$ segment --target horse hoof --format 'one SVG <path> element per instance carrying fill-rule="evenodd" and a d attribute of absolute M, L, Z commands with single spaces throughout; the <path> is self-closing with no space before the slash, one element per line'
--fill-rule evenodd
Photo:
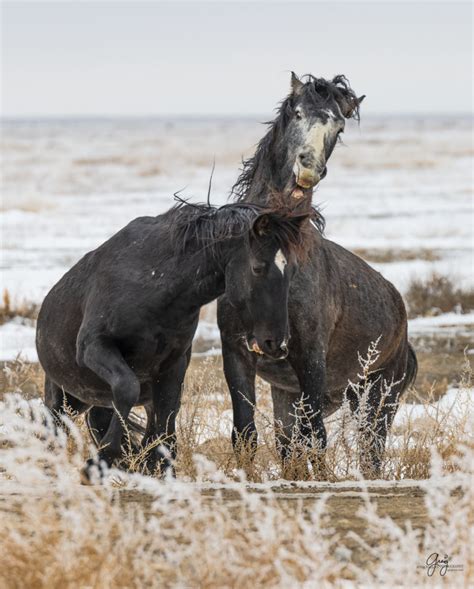
<path fill-rule="evenodd" d="M 102 484 L 108 469 L 106 464 L 103 460 L 91 459 L 93 458 L 87 460 L 85 466 L 81 469 L 80 476 L 80 481 L 82 485 L 98 485 Z"/>

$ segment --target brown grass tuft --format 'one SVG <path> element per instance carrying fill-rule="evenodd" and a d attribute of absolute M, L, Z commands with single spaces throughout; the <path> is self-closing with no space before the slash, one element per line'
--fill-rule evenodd
<path fill-rule="evenodd" d="M 0 307 L 0 325 L 3 324 L 17 316 L 34 320 L 38 318 L 39 306 L 35 303 L 25 301 L 19 302 L 12 302 L 8 289 L 4 289 L 2 297 L 2 304 Z"/>
<path fill-rule="evenodd" d="M 434 273 L 426 279 L 420 279 L 416 278 L 412 280 L 405 296 L 410 318 L 428 315 L 435 315 L 446 312 L 457 310 L 464 313 L 474 310 L 474 290 L 464 290 L 456 287 L 448 277 Z"/>
<path fill-rule="evenodd" d="M 370 249 L 366 248 L 358 248 L 353 250 L 355 254 L 362 258 L 368 262 L 379 263 L 390 263 L 402 261 L 411 261 L 416 260 L 435 261 L 440 259 L 440 256 L 434 250 L 430 249 L 413 250 L 409 249 L 394 249 L 374 248 Z"/>

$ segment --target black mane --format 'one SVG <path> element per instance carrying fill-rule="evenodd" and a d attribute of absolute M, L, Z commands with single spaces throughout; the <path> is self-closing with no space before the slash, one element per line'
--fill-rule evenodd
<path fill-rule="evenodd" d="M 282 136 L 290 118 L 294 97 L 292 92 L 277 107 L 277 114 L 276 119 L 263 123 L 269 127 L 268 131 L 258 144 L 254 155 L 243 161 L 240 175 L 230 191 L 236 197 L 237 203 L 245 200 L 255 178 L 256 171 L 261 161 L 266 161 L 267 168 L 271 167 L 272 158 L 270 157 L 278 138 Z M 337 75 L 331 80 L 321 79 L 308 74 L 303 77 L 305 82 L 298 94 L 307 100 L 323 107 L 325 103 L 331 99 L 350 101 L 354 107 L 351 117 L 359 122 L 359 105 L 357 96 L 350 86 L 349 82 L 344 75 Z M 268 169 L 270 178 L 276 177 L 280 173 L 278 169 Z M 262 187 L 269 191 L 273 190 L 272 182 L 267 182 L 267 186 Z"/>
<path fill-rule="evenodd" d="M 241 237 L 250 231 L 254 222 L 259 215 L 268 214 L 272 216 L 273 226 L 272 235 L 284 252 L 294 256 L 299 259 L 303 259 L 308 248 L 308 240 L 311 233 L 311 227 L 297 231 L 292 220 L 302 215 L 282 208 L 271 208 L 253 203 L 237 202 L 228 204 L 218 207 L 205 203 L 192 203 L 182 200 L 166 214 L 171 215 L 170 224 L 171 238 L 180 252 L 185 252 L 191 247 L 197 246 L 208 250 L 212 256 L 216 254 L 218 245 L 226 240 Z M 323 227 L 320 213 L 314 209 L 313 214 L 307 214 L 309 220 L 313 220 L 314 225 L 320 232 Z"/>
<path fill-rule="evenodd" d="M 227 239 L 239 237 L 248 232 L 252 222 L 265 207 L 251 203 L 233 203 L 218 207 L 205 203 L 189 203 L 183 200 L 174 206 L 168 213 L 172 218 L 171 232 L 173 241 L 181 251 L 186 251 L 193 242 L 205 247 L 214 248 L 217 243 Z"/>

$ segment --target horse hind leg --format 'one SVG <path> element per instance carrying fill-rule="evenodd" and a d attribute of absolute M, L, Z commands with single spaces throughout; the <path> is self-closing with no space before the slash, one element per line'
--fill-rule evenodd
<path fill-rule="evenodd" d="M 365 479 L 373 479 L 380 478 L 387 436 L 398 408 L 400 396 L 406 388 L 405 379 L 403 375 L 397 380 L 396 375 L 401 372 L 392 368 L 375 373 L 368 378 L 364 386 L 365 393 L 361 396 L 349 390 L 348 394 L 351 410 L 358 423 L 358 447 L 360 469 Z"/>
<path fill-rule="evenodd" d="M 272 385 L 271 389 L 275 424 L 275 432 L 276 446 L 282 462 L 282 474 L 285 479 L 307 479 L 310 475 L 308 467 L 310 432 L 301 419 L 300 413 L 301 397 L 300 393 L 293 393 Z"/>
<path fill-rule="evenodd" d="M 88 409 L 89 405 L 81 401 L 65 391 L 55 383 L 47 376 L 45 378 L 45 405 L 52 416 L 55 427 L 64 429 L 64 421 L 62 420 L 62 416 L 74 414 L 77 415 L 84 413 Z"/>

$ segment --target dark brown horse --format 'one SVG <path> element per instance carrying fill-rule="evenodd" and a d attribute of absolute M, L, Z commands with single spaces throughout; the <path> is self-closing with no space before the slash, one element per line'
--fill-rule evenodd
<path fill-rule="evenodd" d="M 326 431 L 323 418 L 341 407 L 346 394 L 355 413 L 360 409 L 359 398 L 348 385 L 348 381 L 359 382 L 358 353 L 364 354 L 372 342 L 380 339 L 380 353 L 366 387 L 370 392 L 362 435 L 365 439 L 362 465 L 367 475 L 376 476 L 379 472 L 386 436 L 398 406 L 399 397 L 415 378 L 417 365 L 415 354 L 407 340 L 407 317 L 402 299 L 395 287 L 357 256 L 322 236 L 323 221 L 314 225 L 309 259 L 297 269 L 291 283 L 289 301 L 289 353 L 286 359 L 270 358 L 264 350 L 250 351 L 242 342 L 243 325 L 239 314 L 225 295 L 218 300 L 218 322 L 221 333 L 225 374 L 232 398 L 234 415 L 233 442 L 238 451 L 242 444 L 256 448 L 257 435 L 254 419 L 255 393 L 254 381 L 257 374 L 271 384 L 275 418 L 278 425 L 277 441 L 282 458 L 286 462 L 291 456 L 294 443 L 321 451 L 326 447 Z M 343 128 L 345 118 L 358 115 L 360 101 L 342 75 L 328 81 L 310 76 L 303 83 L 292 74 L 292 92 L 281 104 L 277 118 L 259 144 L 254 157 L 244 162 L 244 169 L 233 191 L 241 202 L 270 203 L 278 193 L 280 202 L 305 209 L 310 206 L 313 186 L 326 174 L 326 163 Z M 298 418 L 297 407 L 303 397 L 306 409 L 304 417 Z M 383 382 L 393 383 L 387 395 Z M 247 340 L 252 339 L 252 333 L 246 333 Z"/>

